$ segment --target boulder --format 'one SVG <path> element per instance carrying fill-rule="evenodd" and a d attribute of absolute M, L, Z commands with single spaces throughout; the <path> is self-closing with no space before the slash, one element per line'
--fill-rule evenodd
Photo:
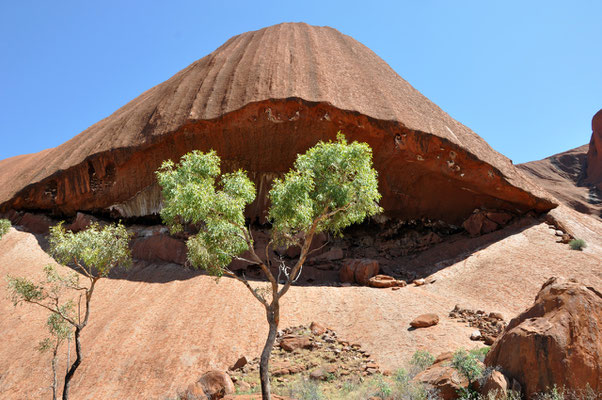
<path fill-rule="evenodd" d="M 498 338 L 484 360 L 487 366 L 500 367 L 506 376 L 519 382 L 527 396 L 531 396 L 535 393 L 547 390 L 555 385 L 569 389 L 584 389 L 588 384 L 594 391 L 602 391 L 602 294 L 597 290 L 572 280 L 560 278 L 550 278 L 542 287 L 531 307 L 509 322 L 502 336 Z"/>
<path fill-rule="evenodd" d="M 506 400 L 506 396 L 509 389 L 511 389 L 510 383 L 506 377 L 499 371 L 493 370 L 491 374 L 488 376 L 479 392 L 486 396 L 488 395 L 492 397 L 485 397 L 492 400 Z"/>
<path fill-rule="evenodd" d="M 73 222 L 66 227 L 67 230 L 71 230 L 73 232 L 78 232 L 84 230 L 94 222 L 98 222 L 98 219 L 90 215 L 78 212 Z"/>
<path fill-rule="evenodd" d="M 19 223 L 26 231 L 37 234 L 48 234 L 50 226 L 54 225 L 55 223 L 53 220 L 46 216 L 41 214 L 35 214 L 27 212 L 21 218 Z"/>
<path fill-rule="evenodd" d="M 131 249 L 132 257 L 137 259 L 155 261 L 157 260 L 184 265 L 187 260 L 187 248 L 184 241 L 174 238 L 166 234 L 161 234 L 152 236 L 134 239 L 131 243 Z"/>
<path fill-rule="evenodd" d="M 222 371 L 217 370 L 213 370 L 205 373 L 196 383 L 189 386 L 183 397 L 187 400 L 216 400 L 224 398 L 226 395 L 234 393 L 235 391 L 234 383 L 228 374 Z"/>
<path fill-rule="evenodd" d="M 230 370 L 237 370 L 244 367 L 244 366 L 248 364 L 248 360 L 246 356 L 241 356 L 230 368 Z"/>
<path fill-rule="evenodd" d="M 310 328 L 311 332 L 315 335 L 321 335 L 325 333 L 327 329 L 322 325 L 316 322 L 312 322 L 310 326 Z"/>
<path fill-rule="evenodd" d="M 439 323 L 439 318 L 437 314 L 431 313 L 426 313 L 428 314 L 424 314 L 420 315 L 410 322 L 411 327 L 416 328 L 421 328 L 433 326 Z"/>
<path fill-rule="evenodd" d="M 379 274 L 374 276 L 368 280 L 369 286 L 377 288 L 403 287 L 407 285 L 406 282 L 402 280 L 398 280 L 393 277 L 386 275 Z"/>
<path fill-rule="evenodd" d="M 343 265 L 339 273 L 340 280 L 344 283 L 357 283 L 361 285 L 369 285 L 369 279 L 378 274 L 380 268 L 378 261 L 369 259 L 349 259 L 344 261 Z"/>
<path fill-rule="evenodd" d="M 498 228 L 498 224 L 487 217 L 487 213 L 480 210 L 476 210 L 469 218 L 464 221 L 462 225 L 467 232 L 472 236 L 476 236 L 494 231 Z"/>
<path fill-rule="evenodd" d="M 286 351 L 291 352 L 297 349 L 312 349 L 312 343 L 309 337 L 307 336 L 291 335 L 287 335 L 281 339 L 280 343 L 280 347 Z"/>
<path fill-rule="evenodd" d="M 424 384 L 430 386 L 438 391 L 440 398 L 444 400 L 450 400 L 459 398 L 458 390 L 468 386 L 468 381 L 458 373 L 459 372 L 450 365 L 453 353 L 449 352 L 438 356 L 434 363 L 430 367 L 416 375 L 413 379 L 414 382 Z"/>

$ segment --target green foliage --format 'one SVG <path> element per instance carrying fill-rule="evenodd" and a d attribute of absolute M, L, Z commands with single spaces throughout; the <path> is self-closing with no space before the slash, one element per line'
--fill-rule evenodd
<path fill-rule="evenodd" d="M 378 191 L 377 173 L 372 167 L 372 151 L 366 143 L 347 143 L 343 134 L 338 134 L 336 142 L 320 142 L 304 154 L 298 156 L 293 169 L 282 179 L 276 179 L 269 194 L 271 205 L 269 216 L 274 228 L 275 238 L 278 243 L 296 244 L 295 238 L 297 233 L 309 231 L 315 220 L 319 219 L 316 232 L 329 231 L 337 234 L 348 225 L 361 222 L 367 217 L 381 212 L 378 202 L 381 196 Z"/>
<path fill-rule="evenodd" d="M 469 385 L 476 381 L 483 373 L 483 367 L 479 363 L 479 361 L 476 355 L 467 351 L 462 348 L 454 353 L 451 364 L 458 372 L 468 380 Z"/>
<path fill-rule="evenodd" d="M 194 151 L 183 156 L 180 163 L 176 165 L 171 160 L 165 161 L 156 173 L 158 181 L 162 188 L 164 206 L 161 212 L 161 217 L 173 233 L 183 230 L 183 223 L 202 224 L 202 228 L 198 234 L 191 237 L 187 243 L 189 260 L 193 266 L 206 269 L 211 275 L 221 276 L 224 268 L 232 261 L 233 257 L 248 249 L 248 244 L 241 232 L 245 223 L 244 208 L 255 199 L 255 187 L 242 170 L 223 175 L 218 183 L 217 178 L 220 174 L 220 160 L 214 151 L 207 153 Z"/>
<path fill-rule="evenodd" d="M 394 382 L 395 384 L 391 398 L 395 400 L 440 400 L 437 391 L 418 382 L 411 381 L 414 376 L 402 369 L 399 369 L 394 376 Z"/>
<path fill-rule="evenodd" d="M 75 233 L 64 230 L 62 223 L 50 228 L 50 234 L 49 238 L 50 252 L 59 263 L 66 264 L 75 263 L 85 275 L 92 276 L 106 277 L 113 268 L 119 265 L 127 267 L 132 263 L 128 244 L 130 235 L 122 224 L 102 226 L 93 222 L 88 229 Z"/>
<path fill-rule="evenodd" d="M 483 346 L 485 347 L 471 349 L 469 352 L 470 354 L 475 356 L 479 361 L 484 362 L 484 360 L 490 349 L 490 347 L 488 346 Z"/>
<path fill-rule="evenodd" d="M 348 144 L 342 134 L 336 142 L 321 142 L 298 157 L 294 168 L 282 179 L 276 179 L 269 193 L 270 203 L 269 217 L 273 227 L 273 240 L 278 243 L 298 244 L 300 240 L 298 233 L 307 233 L 315 223 L 315 232 L 328 231 L 338 233 L 344 228 L 381 211 L 377 203 L 380 198 L 377 188 L 377 173 L 372 167 L 372 154 L 368 144 L 355 142 Z M 171 160 L 165 161 L 156 173 L 164 200 L 161 216 L 172 232 L 183 230 L 183 224 L 200 225 L 200 232 L 187 240 L 188 258 L 193 266 L 205 269 L 212 275 L 219 277 L 235 257 L 252 247 L 253 242 L 245 226 L 244 209 L 256 199 L 255 187 L 242 169 L 228 174 L 221 174 L 219 158 L 213 150 L 208 153 L 194 151 L 183 156 L 179 164 L 174 164 Z"/>
<path fill-rule="evenodd" d="M 423 350 L 419 350 L 414 353 L 410 362 L 410 368 L 409 373 L 412 377 L 421 372 L 432 365 L 435 361 L 435 357 L 427 351 Z"/>
<path fill-rule="evenodd" d="M 574 239 L 569 242 L 569 245 L 572 250 L 576 250 L 580 251 L 587 247 L 587 243 L 582 239 Z"/>
<path fill-rule="evenodd" d="M 295 399 L 302 400 L 325 400 L 326 398 L 323 393 L 318 383 L 314 381 L 307 379 L 299 379 L 289 386 L 289 396 Z"/>
<path fill-rule="evenodd" d="M 11 226 L 11 224 L 9 220 L 5 219 L 0 219 L 0 238 L 1 240 L 2 236 L 6 234 L 9 230 Z"/>

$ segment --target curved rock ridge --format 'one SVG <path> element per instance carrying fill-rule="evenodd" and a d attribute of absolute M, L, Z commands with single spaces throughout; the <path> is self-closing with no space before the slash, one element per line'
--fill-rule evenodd
<path fill-rule="evenodd" d="M 384 209 L 393 215 L 410 218 L 436 218 L 455 223 L 460 222 L 476 208 L 502 209 L 518 213 L 549 210 L 555 206 L 545 193 L 526 179 L 507 158 L 491 149 L 483 139 L 448 115 L 413 88 L 367 47 L 332 28 L 311 26 L 303 23 L 286 23 L 235 36 L 216 50 L 140 96 L 67 142 L 53 149 L 0 161 L 0 209 L 44 209 L 70 216 L 77 211 L 111 211 L 120 216 L 137 216 L 155 213 L 162 206 L 153 173 L 165 158 L 176 159 L 192 149 L 215 149 L 224 161 L 225 169 L 240 167 L 250 171 L 259 191 L 258 201 L 248 210 L 249 217 L 261 217 L 267 204 L 266 195 L 271 180 L 291 168 L 296 154 L 303 152 L 320 140 L 332 139 L 340 129 L 352 140 L 366 141 L 373 147 L 375 166 L 379 172 Z"/>

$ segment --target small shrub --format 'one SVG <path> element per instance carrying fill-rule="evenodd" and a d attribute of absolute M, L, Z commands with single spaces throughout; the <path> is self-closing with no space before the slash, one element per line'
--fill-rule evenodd
<path fill-rule="evenodd" d="M 478 360 L 477 356 L 463 349 L 460 349 L 454 353 L 451 364 L 458 372 L 468 380 L 470 386 L 478 379 L 480 378 L 483 373 L 483 369 Z"/>
<path fill-rule="evenodd" d="M 5 219 L 0 219 L 0 238 L 8 232 L 11 226 L 11 224 L 9 220 Z"/>
<path fill-rule="evenodd" d="M 587 243 L 582 239 L 574 239 L 569 242 L 569 245 L 572 250 L 576 250 L 580 251 L 587 247 Z"/>
<path fill-rule="evenodd" d="M 289 393 L 290 397 L 300 400 L 324 400 L 326 399 L 318 383 L 308 379 L 300 379 L 292 384 L 289 388 Z"/>
<path fill-rule="evenodd" d="M 484 362 L 485 357 L 491 348 L 489 346 L 485 346 L 485 347 L 471 349 L 469 352 L 470 354 L 475 356 L 479 361 Z"/>
<path fill-rule="evenodd" d="M 432 365 L 435 361 L 435 357 L 427 351 L 419 350 L 414 353 L 410 362 L 409 375 L 412 377 L 423 371 Z"/>

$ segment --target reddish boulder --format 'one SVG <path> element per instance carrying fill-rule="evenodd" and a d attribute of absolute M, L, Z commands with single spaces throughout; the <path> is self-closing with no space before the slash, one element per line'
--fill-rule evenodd
<path fill-rule="evenodd" d="M 165 234 L 154 235 L 154 236 L 138 238 L 132 241 L 131 249 L 132 257 L 137 259 L 154 261 L 158 260 L 184 265 L 187 260 L 187 248 L 185 243 L 181 240 L 177 239 Z"/>
<path fill-rule="evenodd" d="M 235 392 L 234 384 L 229 375 L 224 372 L 216 370 L 212 370 L 205 373 L 195 384 L 191 384 L 182 397 L 187 400 L 216 400 L 224 398 L 227 395 Z"/>
<path fill-rule="evenodd" d="M 312 349 L 312 342 L 308 336 L 288 335 L 281 339 L 280 343 L 280 347 L 286 351 L 291 352 L 297 349 Z"/>
<path fill-rule="evenodd" d="M 37 234 L 48 234 L 50 226 L 54 225 L 56 223 L 48 217 L 44 215 L 39 214 L 25 213 L 21 218 L 19 223 L 26 231 Z"/>
<path fill-rule="evenodd" d="M 340 281 L 346 283 L 357 283 L 361 285 L 369 285 L 369 279 L 378 274 L 380 268 L 378 261 L 369 259 L 349 259 L 344 261 L 343 265 L 339 273 Z"/>
<path fill-rule="evenodd" d="M 377 288 L 405 287 L 407 284 L 404 280 L 398 280 L 393 277 L 387 275 L 383 275 L 379 274 L 369 279 L 368 282 L 369 286 Z"/>
<path fill-rule="evenodd" d="M 499 366 L 506 376 L 517 380 L 528 397 L 556 386 L 571 389 L 584 389 L 587 385 L 597 392 L 602 391 L 602 294 L 597 290 L 574 281 L 561 278 L 550 278 L 542 287 L 535 300 L 534 305 L 512 320 L 502 335 L 493 345 L 485 360 L 486 365 L 492 367 Z"/>
<path fill-rule="evenodd" d="M 327 329 L 322 325 L 316 322 L 312 322 L 310 326 L 310 328 L 311 332 L 315 335 L 321 335 L 325 333 Z"/>
<path fill-rule="evenodd" d="M 424 314 L 420 315 L 410 322 L 410 326 L 414 328 L 421 328 L 433 326 L 439 323 L 439 318 L 437 314 L 431 313 L 426 313 L 428 314 Z"/>
<path fill-rule="evenodd" d="M 424 384 L 436 389 L 441 399 L 446 400 L 453 400 L 459 397 L 458 391 L 468 386 L 468 381 L 455 370 L 450 364 L 454 353 L 448 352 L 438 356 L 434 363 L 430 367 L 416 375 L 412 381 Z"/>
<path fill-rule="evenodd" d="M 472 236 L 476 236 L 494 231 L 498 228 L 498 224 L 488 218 L 485 212 L 479 210 L 475 210 L 475 212 L 467 219 L 466 219 L 462 225 L 467 232 Z"/>
<path fill-rule="evenodd" d="M 79 212 L 76 215 L 76 217 L 72 223 L 66 227 L 67 230 L 71 230 L 73 232 L 78 232 L 84 230 L 94 222 L 98 222 L 98 219 L 90 215 Z"/>
<path fill-rule="evenodd" d="M 491 374 L 487 378 L 480 390 L 481 394 L 491 397 L 485 397 L 492 400 L 507 400 L 507 392 L 511 388 L 507 378 L 499 371 L 493 370 Z"/>

